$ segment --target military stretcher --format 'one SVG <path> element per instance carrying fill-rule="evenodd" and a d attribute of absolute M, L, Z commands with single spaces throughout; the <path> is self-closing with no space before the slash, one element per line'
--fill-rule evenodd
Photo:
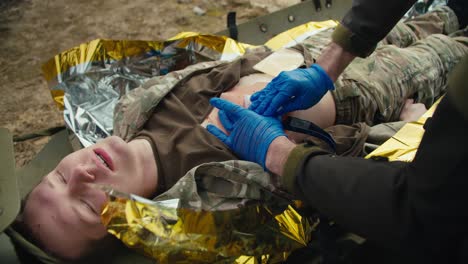
<path fill-rule="evenodd" d="M 235 13 L 229 13 L 226 30 L 222 31 L 216 34 L 228 36 L 240 42 L 255 45 L 262 44 L 282 32 L 310 21 L 319 21 L 332 19 L 339 20 L 351 6 L 351 0 L 308 0 L 296 5 L 286 8 L 265 16 L 253 19 L 240 25 L 236 25 Z M 37 136 L 50 135 L 51 139 L 35 158 L 26 166 L 19 168 L 15 168 L 13 149 L 13 137 L 6 129 L 0 128 L 0 142 L 2 147 L 0 151 L 0 167 L 1 179 L 13 176 L 23 183 L 29 184 L 20 184 L 19 194 L 21 198 L 30 191 L 26 188 L 21 189 L 22 186 L 32 186 L 44 175 L 53 169 L 62 158 L 73 151 L 73 144 L 77 144 L 77 140 L 68 130 L 64 128 L 53 128 L 45 132 L 35 133 L 17 140 L 23 140 Z M 127 249 L 123 249 L 118 252 L 113 252 L 111 263 L 151 263 L 152 261 Z M 19 263 L 12 246 L 3 232 L 0 237 L 0 255 L 3 263 Z M 318 254 L 309 253 L 305 255 L 307 259 L 302 259 L 301 263 L 316 263 Z M 11 208 L 0 208 L 0 217 L 5 209 L 16 215 L 19 211 L 20 207 L 19 203 Z M 11 188 L 11 186 L 6 186 L 2 184 L 1 188 Z M 421 120 L 421 126 L 425 121 Z M 2 226 L 2 232 L 6 226 Z M 413 150 L 418 146 L 414 146 Z"/>

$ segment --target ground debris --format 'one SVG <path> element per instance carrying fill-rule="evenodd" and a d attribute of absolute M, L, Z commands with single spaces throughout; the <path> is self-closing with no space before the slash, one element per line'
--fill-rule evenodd
<path fill-rule="evenodd" d="M 193 9 L 193 11 L 196 15 L 201 16 L 205 15 L 206 14 L 206 10 L 201 8 L 202 7 L 197 6 L 194 6 Z"/>

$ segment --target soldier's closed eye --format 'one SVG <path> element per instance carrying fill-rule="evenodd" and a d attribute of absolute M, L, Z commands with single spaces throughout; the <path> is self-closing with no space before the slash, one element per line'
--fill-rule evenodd
<path fill-rule="evenodd" d="M 58 170 L 57 172 L 57 177 L 59 178 L 60 182 L 65 183 L 63 184 L 67 184 L 67 182 L 65 178 L 62 173 L 61 174 Z"/>

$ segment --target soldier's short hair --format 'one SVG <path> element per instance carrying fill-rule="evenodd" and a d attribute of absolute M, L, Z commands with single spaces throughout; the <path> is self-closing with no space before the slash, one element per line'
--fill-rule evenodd
<path fill-rule="evenodd" d="M 22 263 L 52 263 L 64 263 L 62 262 L 71 263 L 102 263 L 106 262 L 106 259 L 113 248 L 121 246 L 119 241 L 110 235 L 101 240 L 93 246 L 93 250 L 86 255 L 77 260 L 72 261 L 63 259 L 44 248 L 40 240 L 35 237 L 30 227 L 25 224 L 23 211 L 29 198 L 29 193 L 21 202 L 21 211 L 15 220 L 4 232 L 9 236 L 19 260 Z"/>

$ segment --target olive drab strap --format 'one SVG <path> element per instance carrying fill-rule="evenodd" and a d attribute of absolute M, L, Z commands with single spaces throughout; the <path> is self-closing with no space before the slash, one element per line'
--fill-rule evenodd
<path fill-rule="evenodd" d="M 283 122 L 283 128 L 286 130 L 292 131 L 304 134 L 318 138 L 328 144 L 328 145 L 333 152 L 336 152 L 336 143 L 332 136 L 312 122 L 294 117 L 288 116 Z"/>

